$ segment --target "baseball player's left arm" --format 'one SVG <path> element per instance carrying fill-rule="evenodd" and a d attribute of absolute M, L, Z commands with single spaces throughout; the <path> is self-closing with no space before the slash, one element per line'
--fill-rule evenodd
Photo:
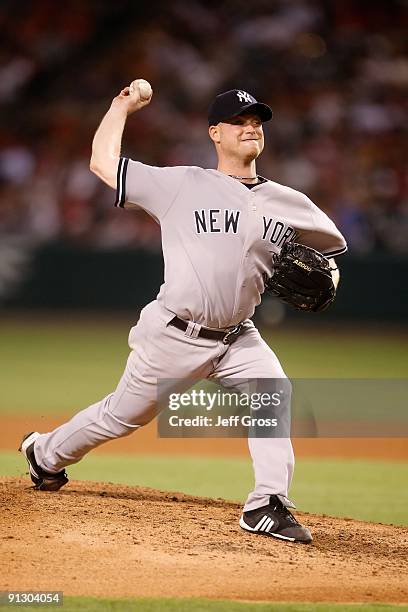
<path fill-rule="evenodd" d="M 336 262 L 334 258 L 347 251 L 347 244 L 345 239 L 332 220 L 306 196 L 302 193 L 305 203 L 309 209 L 310 217 L 310 228 L 297 231 L 296 241 L 313 248 L 325 255 L 329 261 L 333 283 L 336 289 L 339 283 L 340 277 L 340 273 Z"/>
<path fill-rule="evenodd" d="M 327 258 L 332 258 L 344 253 L 347 251 L 347 244 L 344 237 L 331 219 L 308 198 L 305 194 L 301 194 L 304 204 L 307 208 L 309 213 L 309 220 L 301 228 L 297 228 L 295 241 L 315 249 L 321 253 Z"/>

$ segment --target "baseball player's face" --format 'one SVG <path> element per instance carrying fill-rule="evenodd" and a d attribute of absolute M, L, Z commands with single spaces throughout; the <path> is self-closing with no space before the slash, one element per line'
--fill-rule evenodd
<path fill-rule="evenodd" d="M 264 148 L 264 139 L 262 123 L 259 117 L 254 114 L 244 113 L 220 123 L 216 126 L 211 137 L 218 145 L 220 150 L 225 155 L 229 155 L 233 157 L 238 157 L 247 162 L 257 158 Z"/>

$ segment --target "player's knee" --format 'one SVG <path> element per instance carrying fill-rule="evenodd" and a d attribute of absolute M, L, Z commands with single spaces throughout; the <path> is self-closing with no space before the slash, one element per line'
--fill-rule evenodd
<path fill-rule="evenodd" d="M 120 413 L 117 411 L 107 411 L 108 416 L 116 425 L 117 429 L 124 432 L 119 435 L 126 435 L 134 430 L 144 426 L 151 422 L 156 415 L 155 411 L 150 410 L 145 412 L 136 414 L 134 413 Z"/>

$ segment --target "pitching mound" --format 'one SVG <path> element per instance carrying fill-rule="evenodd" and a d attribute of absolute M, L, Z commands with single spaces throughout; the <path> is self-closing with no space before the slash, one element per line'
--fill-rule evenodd
<path fill-rule="evenodd" d="M 41 493 L 30 489 L 28 480 L 1 478 L 0 483 L 2 561 L 0 590 L 62 590 L 67 595 L 110 596 L 198 596 L 214 598 L 285 601 L 408 602 L 406 579 L 408 567 L 408 528 L 399 527 L 300 513 L 301 520 L 310 527 L 315 538 L 312 545 L 293 544 L 246 533 L 238 525 L 240 505 L 219 499 L 198 498 L 178 493 L 167 493 L 149 489 L 88 482 L 72 482 L 58 493 Z"/>

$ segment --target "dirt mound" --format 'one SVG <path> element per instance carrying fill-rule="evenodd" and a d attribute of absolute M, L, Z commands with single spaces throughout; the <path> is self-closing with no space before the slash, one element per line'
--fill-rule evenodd
<path fill-rule="evenodd" d="M 72 482 L 58 493 L 43 493 L 32 490 L 27 479 L 0 478 L 1 534 L 2 544 L 0 590 L 62 590 L 67 595 L 111 596 L 195 596 L 251 600 L 294 601 L 407 602 L 408 528 L 377 524 L 303 513 L 297 514 L 311 529 L 315 539 L 312 545 L 286 543 L 270 538 L 247 534 L 237 525 L 241 507 L 236 503 L 153 490 L 102 483 Z"/>

